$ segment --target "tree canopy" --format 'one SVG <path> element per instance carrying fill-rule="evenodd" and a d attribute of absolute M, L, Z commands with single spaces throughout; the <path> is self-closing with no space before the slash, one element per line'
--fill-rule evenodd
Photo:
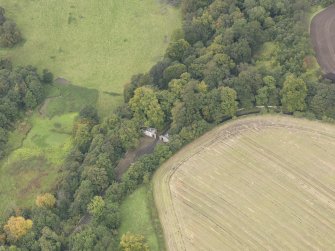
<path fill-rule="evenodd" d="M 134 113 L 134 117 L 138 122 L 144 126 L 155 127 L 162 129 L 164 121 L 164 114 L 161 108 L 156 95 L 153 89 L 149 87 L 145 86 L 139 88 L 135 90 L 134 96 L 129 102 L 130 107 Z"/>
<path fill-rule="evenodd" d="M 8 20 L 5 16 L 5 9 L 0 6 L 0 46 L 3 47 L 12 47 L 22 41 L 22 38 L 21 33 L 14 22 L 10 20 Z"/>
<path fill-rule="evenodd" d="M 129 232 L 127 233 L 122 235 L 120 245 L 122 250 L 125 251 L 149 251 L 149 248 L 145 241 L 144 237 L 141 235 L 139 235 L 133 234 Z"/>
<path fill-rule="evenodd" d="M 36 207 L 26 209 L 17 216 L 11 213 L 4 227 L 4 234 L 0 234 L 0 243 L 6 235 L 5 245 L 13 243 L 24 250 L 106 250 L 119 246 L 123 250 L 149 250 L 144 236 L 130 233 L 124 234 L 120 241 L 117 233 L 121 223 L 120 203 L 141 184 L 147 183 L 155 170 L 168 158 L 183 146 L 201 135 L 209 129 L 227 119 L 254 110 L 256 106 L 273 107 L 277 110 L 288 113 L 303 112 L 313 113 L 318 118 L 335 119 L 335 88 L 333 83 L 323 80 L 320 72 L 309 70 L 305 65 L 306 58 L 313 57 L 306 27 L 312 4 L 329 4 L 329 0 L 291 0 L 226 0 L 182 0 L 183 26 L 171 40 L 163 58 L 146 73 L 135 75 L 124 88 L 124 103 L 110 116 L 101 119 L 97 110 L 91 106 L 83 107 L 73 125 L 73 148 L 64 161 L 57 187 L 52 193 L 57 195 L 57 204 L 52 194 L 40 195 L 36 200 Z M 9 60 L 1 59 L 0 64 L 0 157 L 6 154 L 4 150 L 10 130 L 23 112 L 33 109 L 44 99 L 43 84 L 51 81 L 52 77 L 46 70 L 41 77 L 33 67 L 13 67 Z M 169 143 L 159 144 L 148 154 L 139 157 L 122 176 L 118 174 L 118 167 L 121 159 L 139 144 L 143 127 L 156 127 L 160 133 L 169 132 Z M 0 7 L 0 26 L 5 24 L 4 12 Z M 175 5 L 180 0 L 167 0 Z"/>
<path fill-rule="evenodd" d="M 281 90 L 283 108 L 287 111 L 290 112 L 298 111 L 302 111 L 306 108 L 306 104 L 305 99 L 307 95 L 307 88 L 306 84 L 303 79 L 294 77 L 295 76 L 290 75 L 286 79 L 284 83 L 282 91 Z"/>
<path fill-rule="evenodd" d="M 56 202 L 56 198 L 52 194 L 48 193 L 47 193 L 37 196 L 36 201 L 36 205 L 39 207 L 45 207 L 50 208 L 54 207 Z"/>
<path fill-rule="evenodd" d="M 22 237 L 27 234 L 30 229 L 32 228 L 33 224 L 33 222 L 29 219 L 24 219 L 26 218 L 20 216 L 16 217 L 13 216 L 9 218 L 6 225 L 4 226 L 4 230 L 7 236 L 7 238 L 9 241 L 14 243 Z"/>

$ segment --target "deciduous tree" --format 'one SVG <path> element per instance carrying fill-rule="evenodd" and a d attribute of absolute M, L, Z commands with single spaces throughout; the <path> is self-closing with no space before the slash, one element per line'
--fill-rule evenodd
<path fill-rule="evenodd" d="M 42 207 L 51 208 L 55 206 L 56 201 L 55 196 L 49 193 L 46 193 L 38 196 L 37 195 L 36 202 L 35 200 L 37 206 L 40 207 Z"/>
<path fill-rule="evenodd" d="M 237 95 L 236 91 L 228 87 L 223 87 L 219 89 L 221 94 L 221 106 L 222 114 L 225 116 L 235 116 L 237 109 L 237 105 L 236 98 L 237 100 Z"/>
<path fill-rule="evenodd" d="M 0 45 L 3 47 L 12 47 L 21 41 L 22 39 L 20 31 L 18 30 L 15 23 L 7 20 L 0 26 Z"/>
<path fill-rule="evenodd" d="M 122 235 L 122 236 L 120 244 L 122 250 L 125 251 L 149 251 L 149 248 L 145 241 L 145 240 L 144 236 L 130 233 L 130 232 L 127 233 Z"/>
<path fill-rule="evenodd" d="M 286 79 L 284 83 L 282 91 L 281 90 L 282 99 L 281 99 L 284 110 L 288 112 L 301 111 L 303 111 L 306 107 L 305 99 L 307 95 L 307 88 L 306 84 L 303 79 L 292 76 L 294 75 L 289 75 Z"/>
<path fill-rule="evenodd" d="M 271 105 L 271 100 L 273 100 L 275 95 L 276 87 L 276 83 L 275 79 L 271 76 L 267 76 L 263 78 L 263 80 L 264 86 L 261 88 L 257 90 L 257 92 L 256 101 L 257 105 L 268 107 L 267 106 Z"/>
<path fill-rule="evenodd" d="M 134 97 L 129 101 L 130 107 L 134 113 L 134 117 L 144 126 L 150 126 L 155 127 L 159 129 L 162 129 L 164 122 L 164 114 L 161 108 L 155 93 L 150 87 L 144 86 L 136 89 Z"/>
<path fill-rule="evenodd" d="M 166 52 L 166 56 L 175 61 L 175 60 L 178 61 L 182 62 L 187 50 L 190 46 L 188 42 L 183 39 L 181 39 L 174 42 L 170 43 L 168 47 Z"/>
<path fill-rule="evenodd" d="M 89 213 L 93 216 L 98 219 L 98 218 L 102 216 L 103 210 L 104 212 L 105 203 L 102 197 L 100 196 L 95 196 L 88 205 L 88 207 L 87 208 Z"/>
<path fill-rule="evenodd" d="M 38 241 L 41 251 L 60 251 L 61 249 L 61 244 L 60 237 L 53 231 L 49 228 L 48 227 L 44 227 L 42 230 L 42 234 Z"/>
<path fill-rule="evenodd" d="M 29 219 L 25 219 L 25 218 L 21 216 L 16 216 L 18 217 L 11 216 L 4 227 L 4 230 L 7 236 L 7 239 L 12 242 L 15 242 L 23 236 L 27 234 L 28 231 L 32 228 L 33 224 L 33 222 Z"/>

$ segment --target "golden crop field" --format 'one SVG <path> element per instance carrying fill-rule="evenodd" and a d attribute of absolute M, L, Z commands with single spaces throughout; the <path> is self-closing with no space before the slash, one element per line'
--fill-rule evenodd
<path fill-rule="evenodd" d="M 164 232 L 167 247 L 169 251 L 189 250 L 334 250 L 335 246 L 335 126 L 328 124 L 283 116 L 253 116 L 230 122 L 211 131 L 184 148 L 164 164 L 154 175 L 154 197 Z"/>

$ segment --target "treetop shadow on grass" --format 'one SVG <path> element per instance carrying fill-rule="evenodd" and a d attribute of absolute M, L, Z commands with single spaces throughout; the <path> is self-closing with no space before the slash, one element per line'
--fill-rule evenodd
<path fill-rule="evenodd" d="M 114 97 L 118 96 L 122 96 L 122 94 L 114 92 L 111 92 L 105 91 L 102 93 L 107 94 L 111 96 L 116 96 Z"/>

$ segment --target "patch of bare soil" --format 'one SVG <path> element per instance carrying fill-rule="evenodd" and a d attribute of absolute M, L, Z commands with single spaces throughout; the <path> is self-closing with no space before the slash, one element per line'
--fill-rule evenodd
<path fill-rule="evenodd" d="M 32 193 L 32 191 L 39 189 L 41 186 L 41 178 L 48 175 L 48 173 L 46 172 L 40 172 L 38 176 L 34 177 L 28 184 L 28 185 L 19 191 L 19 197 L 22 198 L 23 198 L 28 195 Z"/>
<path fill-rule="evenodd" d="M 311 38 L 315 52 L 316 52 L 317 60 L 324 73 L 324 77 L 335 81 L 335 18 L 335 5 L 332 5 L 326 9 L 315 16 L 312 21 L 310 31 Z"/>
<path fill-rule="evenodd" d="M 32 127 L 30 123 L 26 121 L 23 121 L 18 125 L 17 130 L 18 130 L 20 134 L 27 135 L 31 129 Z"/>
<path fill-rule="evenodd" d="M 37 172 L 42 172 L 41 166 L 42 167 L 48 166 L 47 161 L 43 156 L 35 156 L 24 160 L 19 160 L 11 163 L 10 166 L 10 170 L 9 172 L 13 175 L 17 174 L 17 173 L 26 171 L 27 170 L 33 170 Z"/>

